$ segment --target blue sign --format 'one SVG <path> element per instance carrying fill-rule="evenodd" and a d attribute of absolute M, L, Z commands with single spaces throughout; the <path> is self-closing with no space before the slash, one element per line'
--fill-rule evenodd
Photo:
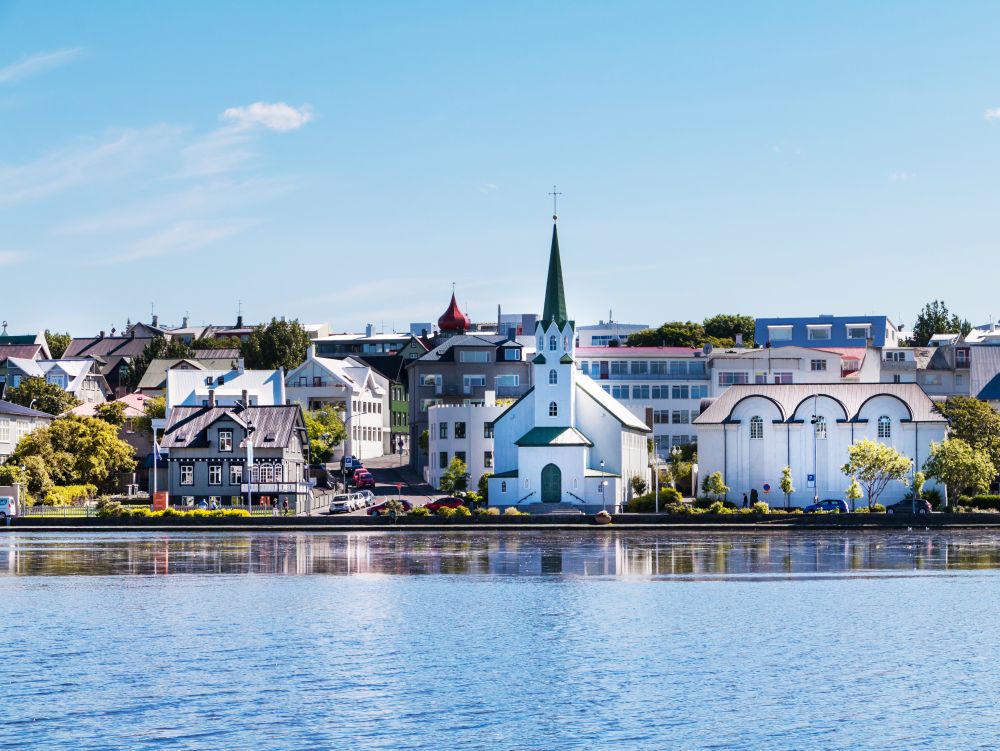
<path fill-rule="evenodd" d="M 815 482 L 815 475 L 813 474 L 808 474 L 807 476 L 807 480 L 810 482 Z"/>

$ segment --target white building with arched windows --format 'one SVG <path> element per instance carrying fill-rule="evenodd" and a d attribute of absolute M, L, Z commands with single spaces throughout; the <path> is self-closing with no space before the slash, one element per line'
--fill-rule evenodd
<path fill-rule="evenodd" d="M 944 440 L 948 422 L 933 410 L 934 401 L 916 384 L 842 384 L 746 385 L 730 387 L 721 397 L 705 401 L 706 407 L 695 421 L 698 437 L 699 474 L 702 478 L 719 471 L 730 490 L 728 500 L 742 502 L 742 495 L 756 488 L 761 499 L 777 507 L 786 502 L 779 488 L 783 467 L 790 466 L 796 492 L 789 498 L 792 506 L 804 506 L 818 499 L 844 499 L 849 481 L 840 469 L 848 461 L 848 447 L 862 439 L 872 439 L 892 446 L 914 462 L 915 471 L 921 469 L 929 454 L 930 443 Z M 891 483 L 879 501 L 887 504 L 904 498 L 909 488 L 901 483 Z M 765 483 L 771 486 L 770 495 L 764 493 Z"/>
<path fill-rule="evenodd" d="M 575 364 L 575 327 L 566 310 L 557 233 L 554 226 L 543 314 L 535 330 L 537 352 L 532 361 L 532 388 L 499 416 L 493 423 L 495 473 L 489 482 L 489 505 L 506 506 L 544 504 L 568 505 L 586 511 L 617 508 L 631 496 L 630 479 L 637 475 L 648 481 L 650 428 L 587 376 Z"/>

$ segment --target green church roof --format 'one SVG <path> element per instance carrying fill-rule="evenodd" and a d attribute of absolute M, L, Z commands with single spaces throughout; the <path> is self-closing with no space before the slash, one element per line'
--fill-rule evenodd
<path fill-rule="evenodd" d="M 569 446 L 591 446 L 595 445 L 579 431 L 571 427 L 535 427 L 515 442 L 518 447 Z"/>
<path fill-rule="evenodd" d="M 531 360 L 535 364 L 546 364 L 546 359 L 543 354 L 539 353 Z"/>
<path fill-rule="evenodd" d="M 573 357 L 568 354 L 564 354 L 560 359 L 560 364 L 573 364 L 574 362 Z"/>
<path fill-rule="evenodd" d="M 563 281 L 557 231 L 556 225 L 554 223 L 545 296 L 541 323 L 546 327 L 553 319 L 561 329 L 568 320 L 567 309 Z"/>

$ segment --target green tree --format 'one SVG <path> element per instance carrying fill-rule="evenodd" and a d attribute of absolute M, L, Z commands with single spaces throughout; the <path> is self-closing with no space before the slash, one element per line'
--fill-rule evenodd
<path fill-rule="evenodd" d="M 926 474 L 922 471 L 917 471 L 914 475 L 911 485 L 914 497 L 917 500 L 921 499 L 924 486 L 926 482 Z"/>
<path fill-rule="evenodd" d="M 718 339 L 708 336 L 703 325 L 699 323 L 689 321 L 685 322 L 675 321 L 665 323 L 655 329 L 648 329 L 630 334 L 626 343 L 630 347 L 657 346 L 700 347 L 709 342 L 715 346 L 732 346 L 732 340 Z"/>
<path fill-rule="evenodd" d="M 744 347 L 754 347 L 755 327 L 755 320 L 752 316 L 737 314 L 719 314 L 705 319 L 703 326 L 705 334 L 712 339 L 730 342 L 735 344 L 736 335 L 741 333 Z"/>
<path fill-rule="evenodd" d="M 790 466 L 785 466 L 782 470 L 781 479 L 779 483 L 779 486 L 786 498 L 786 507 L 790 505 L 789 496 L 795 492 L 795 490 L 792 478 L 792 474 Z"/>
<path fill-rule="evenodd" d="M 135 466 L 134 449 L 118 437 L 117 428 L 101 419 L 69 415 L 54 420 L 49 426 L 37 429 L 23 438 L 8 461 L 24 464 L 31 457 L 39 457 L 53 482 L 58 485 L 81 484 L 93 484 L 101 487 L 116 473 L 131 471 Z"/>
<path fill-rule="evenodd" d="M 191 342 L 190 346 L 193 350 L 197 351 L 213 349 L 234 349 L 241 350 L 242 346 L 241 340 L 237 337 L 208 337 Z"/>
<path fill-rule="evenodd" d="M 997 474 L 994 464 L 986 452 L 976 448 L 959 438 L 950 438 L 940 443 L 932 443 L 929 456 L 924 466 L 927 475 L 937 480 L 946 486 L 950 503 L 956 502 L 961 493 L 968 492 L 973 495 L 987 490 Z"/>
<path fill-rule="evenodd" d="M 305 361 L 311 341 L 307 333 L 297 320 L 285 321 L 274 318 L 269 324 L 255 327 L 242 350 L 247 368 L 262 370 L 271 370 L 283 368 L 286 373 Z"/>
<path fill-rule="evenodd" d="M 124 425 L 126 420 L 125 413 L 125 405 L 121 402 L 113 401 L 103 403 L 97 406 L 95 410 L 95 417 L 109 423 L 119 429 Z"/>
<path fill-rule="evenodd" d="M 347 430 L 341 412 L 337 410 L 333 404 L 324 404 L 320 409 L 304 412 L 304 419 L 311 446 L 313 460 L 317 460 L 325 463 L 331 460 L 335 448 L 347 438 Z"/>
<path fill-rule="evenodd" d="M 856 502 L 863 497 L 863 491 L 856 478 L 851 478 L 851 482 L 845 492 L 847 498 L 850 504 L 851 511 L 855 510 Z"/>
<path fill-rule="evenodd" d="M 49 383 L 42 377 L 29 377 L 21 380 L 20 384 L 16 387 L 6 391 L 6 400 L 22 406 L 30 407 L 52 415 L 59 415 L 81 404 L 80 400 L 56 384 Z"/>
<path fill-rule="evenodd" d="M 848 448 L 849 460 L 842 467 L 842 473 L 858 481 L 864 488 L 870 510 L 891 481 L 905 482 L 909 473 L 912 469 L 912 461 L 890 446 L 866 438 Z"/>
<path fill-rule="evenodd" d="M 725 485 L 721 472 L 717 471 L 703 478 L 702 485 L 702 491 L 711 497 L 722 498 L 729 492 L 730 488 Z"/>
<path fill-rule="evenodd" d="M 142 352 L 129 363 L 128 367 L 127 382 L 130 389 L 134 390 L 138 385 L 153 359 L 176 359 L 191 358 L 194 354 L 193 350 L 180 339 L 167 339 L 162 336 L 156 336 L 150 340 Z"/>
<path fill-rule="evenodd" d="M 453 458 L 448 467 L 442 475 L 439 483 L 439 487 L 442 492 L 449 494 L 464 492 L 467 488 L 469 476 L 465 462 L 457 458 Z"/>
<path fill-rule="evenodd" d="M 136 419 L 134 424 L 137 431 L 151 437 L 152 435 L 152 420 L 165 418 L 165 409 L 166 401 L 164 396 L 147 398 L 144 402 L 144 416 Z"/>
<path fill-rule="evenodd" d="M 478 483 L 478 493 L 483 503 L 488 503 L 488 498 L 489 494 L 488 487 L 488 481 L 492 474 L 492 473 L 487 472 L 480 477 Z"/>
<path fill-rule="evenodd" d="M 990 457 L 997 471 L 1000 472 L 1000 415 L 988 404 L 973 397 L 965 396 L 953 396 L 942 402 L 935 405 L 935 410 L 944 416 L 950 423 L 949 437 L 961 439 L 972 447 L 986 452 Z"/>
<path fill-rule="evenodd" d="M 43 459 L 39 456 L 26 456 L 23 461 L 23 465 L 25 473 L 26 488 L 29 494 L 39 502 L 53 486 L 53 482 Z"/>
<path fill-rule="evenodd" d="M 429 429 L 424 429 L 420 434 L 418 438 L 418 443 L 419 447 L 422 451 L 426 453 L 429 448 Z"/>
<path fill-rule="evenodd" d="M 932 336 L 936 334 L 953 333 L 968 334 L 972 327 L 968 321 L 960 319 L 957 315 L 951 313 L 943 302 L 936 300 L 926 304 L 918 315 L 912 330 L 912 343 L 916 346 L 927 346 Z"/>
<path fill-rule="evenodd" d="M 61 359 L 71 343 L 72 339 L 69 333 L 59 333 L 45 329 L 45 336 L 52 359 Z"/>
<path fill-rule="evenodd" d="M 638 474 L 631 476 L 630 485 L 634 496 L 642 495 L 646 492 L 648 485 L 647 481 L 639 475 Z"/>

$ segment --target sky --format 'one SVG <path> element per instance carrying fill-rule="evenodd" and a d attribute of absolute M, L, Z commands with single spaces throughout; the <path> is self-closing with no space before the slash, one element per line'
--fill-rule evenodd
<path fill-rule="evenodd" d="M 996 318 L 994 260 L 1000 225 L 1000 4 L 976 2 L 621 2 L 385 2 L 0 2 L 0 314 L 13 334 L 48 328 L 86 336 L 158 314 L 162 324 L 232 323 L 239 309 L 250 322 L 285 316 L 343 331 L 404 329 L 412 321 L 434 321 L 447 307 L 453 281 L 460 305 L 476 320 L 494 320 L 498 303 L 507 312 L 540 312 L 551 232 L 551 186 L 559 189 L 559 231 L 569 312 L 582 325 L 604 319 L 650 324 L 735 311 L 753 315 L 882 314 L 909 326 L 924 303 L 937 298 L 974 324 Z"/>

